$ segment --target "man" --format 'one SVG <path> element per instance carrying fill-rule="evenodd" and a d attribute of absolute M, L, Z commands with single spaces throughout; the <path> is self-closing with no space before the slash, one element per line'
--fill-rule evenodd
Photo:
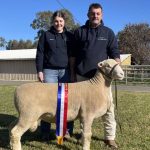
<path fill-rule="evenodd" d="M 119 64 L 120 62 L 120 55 L 117 44 L 117 40 L 116 39 L 113 31 L 109 28 L 104 26 L 102 19 L 102 14 L 103 14 L 101 5 L 97 3 L 94 3 L 89 6 L 88 14 L 87 15 L 89 19 L 84 26 L 82 26 L 76 30 L 74 34 L 76 43 L 76 56 L 75 60 L 76 66 L 77 80 L 80 81 L 86 80 L 93 77 L 95 75 L 97 68 L 97 63 L 106 59 L 110 58 L 115 59 Z M 115 141 L 116 125 L 116 123 L 114 115 L 114 105 L 111 101 L 111 105 L 107 112 L 103 117 L 105 133 L 105 140 L 104 140 L 106 144 L 107 145 L 113 148 L 117 148 L 117 145 Z M 76 77 L 72 75 L 72 79 L 73 81 Z"/>

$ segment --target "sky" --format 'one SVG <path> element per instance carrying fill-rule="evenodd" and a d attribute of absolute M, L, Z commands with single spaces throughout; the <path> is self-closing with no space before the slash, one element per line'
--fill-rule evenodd
<path fill-rule="evenodd" d="M 19 40 L 21 39 L 26 40 L 28 39 L 33 41 L 35 36 L 36 36 L 37 30 L 33 30 L 30 25 L 35 18 L 37 12 L 50 10 L 51 11 L 55 11 L 61 9 L 62 9 L 62 7 L 58 2 L 58 1 L 67 9 L 72 13 L 74 17 L 76 22 L 77 22 L 81 25 L 85 25 L 84 24 L 88 18 L 87 19 L 87 14 L 88 8 L 91 3 L 100 3 L 103 7 L 103 17 L 104 25 L 110 27 L 115 33 L 116 34 L 120 31 L 124 29 L 125 25 L 129 24 L 129 23 L 133 24 L 134 23 L 146 23 L 150 24 L 150 1 L 148 0 L 0 0 L 0 37 L 2 37 L 6 39 L 6 41 L 12 40 L 17 39 L 15 40 Z"/>

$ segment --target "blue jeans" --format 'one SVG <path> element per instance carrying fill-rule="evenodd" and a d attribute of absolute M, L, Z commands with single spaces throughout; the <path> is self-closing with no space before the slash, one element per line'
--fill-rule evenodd
<path fill-rule="evenodd" d="M 56 83 L 60 82 L 62 83 L 66 83 L 70 82 L 70 77 L 68 69 L 44 69 L 43 74 L 44 72 L 44 82 L 47 83 Z M 44 121 L 41 121 L 41 130 L 42 134 L 47 134 L 47 133 L 49 134 L 50 132 L 51 124 L 48 123 Z M 69 129 L 67 129 L 70 135 L 74 134 L 73 133 L 73 130 L 74 122 L 72 121 L 67 123 L 67 128 Z"/>
<path fill-rule="evenodd" d="M 58 70 L 52 69 L 44 69 L 43 74 L 44 72 L 44 82 L 47 83 L 56 83 L 61 82 L 62 83 L 66 83 L 70 82 L 70 78 L 69 71 L 66 69 L 56 69 Z"/>

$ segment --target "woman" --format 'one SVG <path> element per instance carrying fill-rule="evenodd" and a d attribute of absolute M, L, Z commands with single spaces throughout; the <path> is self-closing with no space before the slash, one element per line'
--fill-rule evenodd
<path fill-rule="evenodd" d="M 66 17 L 64 13 L 60 11 L 55 11 L 52 17 L 52 22 L 53 24 L 50 29 L 42 34 L 39 40 L 37 49 L 36 60 L 36 66 L 38 74 L 38 77 L 41 82 L 50 83 L 54 83 L 61 82 L 65 83 L 66 82 L 70 82 L 70 78 L 68 66 L 69 66 L 69 60 L 71 60 L 71 51 L 73 47 L 73 42 L 72 44 L 73 39 L 73 35 L 65 29 L 65 21 Z M 46 122 L 42 121 L 41 122 L 41 133 L 43 138 L 47 140 L 49 140 L 50 130 L 50 124 Z M 68 131 L 70 135 L 73 133 L 73 122 L 69 122 L 71 123 L 68 123 Z"/>

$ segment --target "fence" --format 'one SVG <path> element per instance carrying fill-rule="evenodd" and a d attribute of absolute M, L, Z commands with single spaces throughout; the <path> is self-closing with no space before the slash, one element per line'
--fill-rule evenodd
<path fill-rule="evenodd" d="M 150 84 L 150 65 L 129 65 L 127 66 L 122 66 L 123 69 L 125 74 L 125 77 L 123 81 L 119 81 L 121 82 L 127 84 L 125 85 L 130 84 Z"/>
<path fill-rule="evenodd" d="M 0 80 L 5 81 L 37 81 L 37 74 L 27 74 L 23 73 L 25 74 L 20 74 L 6 73 L 0 73 Z"/>
<path fill-rule="evenodd" d="M 124 80 L 118 82 L 120 83 L 127 84 L 125 85 L 130 84 L 149 84 L 150 86 L 150 65 L 129 65 L 127 66 L 122 66 L 123 70 L 124 70 L 125 76 Z M 10 74 L 6 73 L 0 73 L 0 80 L 13 81 L 36 81 L 37 79 L 37 74 L 16 74 L 8 73 Z"/>

